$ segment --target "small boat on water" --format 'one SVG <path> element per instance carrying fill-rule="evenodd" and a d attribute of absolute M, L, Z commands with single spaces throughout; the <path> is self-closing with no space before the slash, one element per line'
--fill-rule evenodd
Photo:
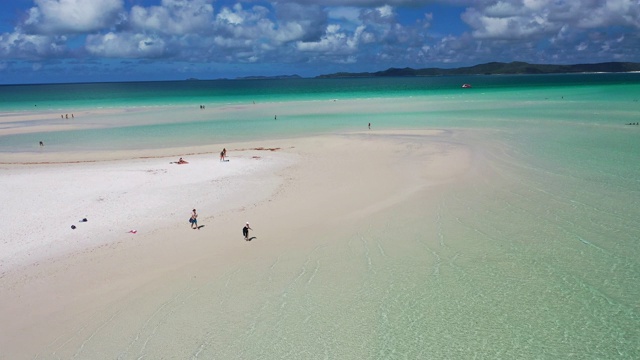
<path fill-rule="evenodd" d="M 471 84 L 468 84 L 466 83 L 462 85 L 462 88 L 470 88 L 472 87 Z"/>

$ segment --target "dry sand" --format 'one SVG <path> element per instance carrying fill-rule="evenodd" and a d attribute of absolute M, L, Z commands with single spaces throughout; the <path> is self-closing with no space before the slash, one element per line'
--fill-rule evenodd
<path fill-rule="evenodd" d="M 257 300 L 268 293 L 281 291 L 294 281 L 307 254 L 340 235 L 357 232 L 364 220 L 399 204 L 419 192 L 435 189 L 467 173 L 473 161 L 470 150 L 452 140 L 450 132 L 436 131 L 363 132 L 250 143 L 217 145 L 228 149 L 229 162 L 220 162 L 216 152 L 184 156 L 189 165 L 175 165 L 176 157 L 90 162 L 0 166 L 0 177 L 4 190 L 0 196 L 3 225 L 0 238 L 0 359 L 53 358 L 197 358 L 201 353 L 217 356 L 216 347 L 250 333 L 259 325 L 243 315 L 249 310 L 269 306 Z M 192 230 L 188 221 L 192 207 L 198 209 L 200 230 Z M 241 229 L 245 221 L 252 223 L 251 242 L 242 238 Z M 282 307 L 286 306 L 287 291 L 283 291 Z M 180 153 L 201 153 L 191 148 Z M 252 277 L 268 273 L 268 279 Z M 177 304 L 188 310 L 175 311 Z"/>

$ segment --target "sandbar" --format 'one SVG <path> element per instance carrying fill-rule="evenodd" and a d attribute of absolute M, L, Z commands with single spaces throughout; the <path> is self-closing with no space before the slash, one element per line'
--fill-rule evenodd
<path fill-rule="evenodd" d="M 230 355 L 219 348 L 224 341 L 231 345 L 240 334 L 247 335 L 259 325 L 243 316 L 247 311 L 270 307 L 267 294 L 281 292 L 283 310 L 287 305 L 288 288 L 300 278 L 300 264 L 310 253 L 349 234 L 357 234 L 368 220 L 393 209 L 401 209 L 401 204 L 419 193 L 433 191 L 466 178 L 473 161 L 471 150 L 452 138 L 452 132 L 435 129 L 352 132 L 287 139 L 220 144 L 228 150 L 228 162 L 220 162 L 217 152 L 196 150 L 176 152 L 173 156 L 70 162 L 57 158 L 46 164 L 1 164 L 0 177 L 5 190 L 0 197 L 3 222 L 0 267 L 0 347 L 5 358 L 191 358 Z M 188 220 L 192 208 L 198 209 L 200 230 L 191 229 Z M 240 230 L 246 221 L 251 223 L 250 241 L 244 241 Z M 176 165 L 177 156 L 183 156 L 190 164 Z M 303 265 L 303 272 L 314 270 L 312 264 Z M 265 325 L 275 320 L 264 314 Z"/>

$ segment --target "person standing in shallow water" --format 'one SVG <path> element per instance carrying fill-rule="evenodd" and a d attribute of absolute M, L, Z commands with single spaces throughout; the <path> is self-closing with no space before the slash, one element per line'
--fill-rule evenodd
<path fill-rule="evenodd" d="M 190 220 L 191 225 L 192 229 L 200 229 L 198 228 L 197 219 L 198 215 L 197 214 L 196 209 L 194 209 L 193 208 L 192 213 Z"/>

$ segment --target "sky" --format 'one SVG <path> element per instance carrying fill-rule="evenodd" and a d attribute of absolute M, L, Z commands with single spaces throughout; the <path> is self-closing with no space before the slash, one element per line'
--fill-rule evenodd
<path fill-rule="evenodd" d="M 178 80 L 190 78 L 211 79 L 259 76 L 295 75 L 308 77 L 339 72 L 372 72 L 392 68 L 452 68 L 496 61 L 502 62 L 521 61 L 540 64 L 571 64 L 616 61 L 640 62 L 640 0 L 297 0 L 293 1 L 175 0 L 0 0 L 0 84 Z"/>

